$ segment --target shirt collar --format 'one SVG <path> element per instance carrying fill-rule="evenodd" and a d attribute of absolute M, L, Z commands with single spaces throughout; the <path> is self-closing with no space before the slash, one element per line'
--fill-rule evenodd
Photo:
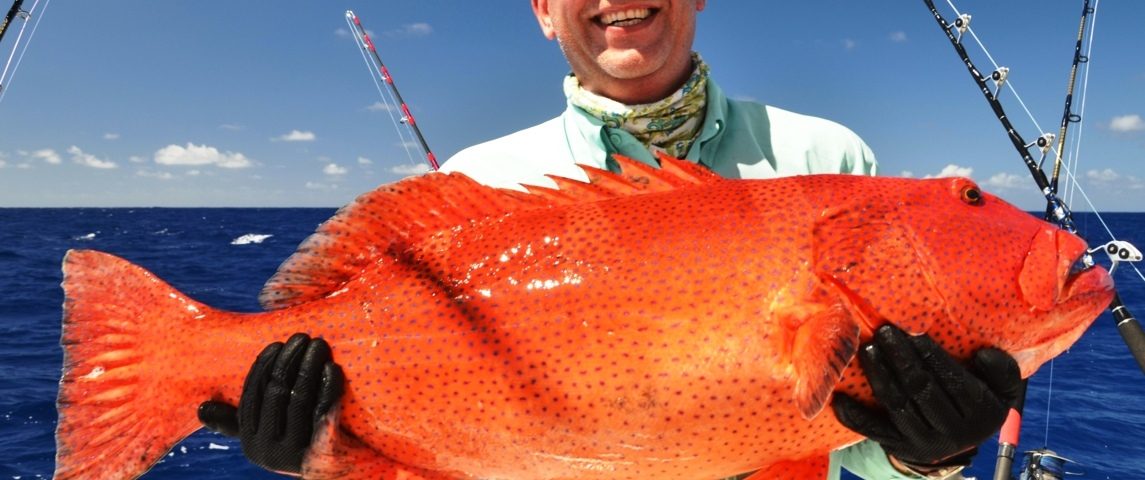
<path fill-rule="evenodd" d="M 573 105 L 571 101 L 566 101 L 566 109 L 562 117 L 570 154 L 576 162 L 601 168 L 607 168 L 610 150 L 604 139 L 605 127 L 602 121 Z M 706 159 L 713 153 L 718 145 L 725 127 L 728 108 L 726 97 L 715 81 L 709 78 L 706 85 L 707 101 L 705 118 L 697 140 L 691 146 L 684 159 L 710 166 L 710 160 Z M 630 135 L 623 131 L 622 135 Z"/>

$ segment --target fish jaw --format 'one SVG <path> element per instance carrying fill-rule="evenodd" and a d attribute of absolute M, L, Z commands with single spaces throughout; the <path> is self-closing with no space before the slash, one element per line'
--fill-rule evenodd
<path fill-rule="evenodd" d="M 1101 266 L 1096 266 L 1074 275 L 1067 283 L 1065 299 L 1056 306 L 1032 346 L 1018 350 L 1009 350 L 1019 365 L 1023 378 L 1027 378 L 1046 362 L 1064 352 L 1078 340 L 1112 300 L 1114 295 L 1113 282 L 1107 272 Z"/>
<path fill-rule="evenodd" d="M 1050 311 L 1066 299 L 1066 284 L 1071 280 L 1074 265 L 1085 253 L 1087 249 L 1085 242 L 1078 237 L 1063 230 L 1048 225 L 1037 230 L 1031 241 L 1019 275 L 1019 285 L 1024 300 L 1039 311 Z"/>
<path fill-rule="evenodd" d="M 1041 365 L 1060 354 L 1075 343 L 1113 299 L 1114 285 L 1111 277 L 1103 267 L 1095 266 L 1077 270 L 1074 266 L 1087 251 L 1087 244 L 1077 236 L 1056 228 L 1048 228 L 1038 232 L 1031 241 L 1030 251 L 1019 276 L 1019 287 L 1033 314 L 1044 318 L 1026 327 L 1034 330 L 1033 341 L 1019 347 L 1008 350 L 1018 363 L 1024 379 L 1033 374 Z"/>

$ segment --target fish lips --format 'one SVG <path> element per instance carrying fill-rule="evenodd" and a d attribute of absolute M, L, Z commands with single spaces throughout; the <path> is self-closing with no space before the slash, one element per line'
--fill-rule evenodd
<path fill-rule="evenodd" d="M 1048 313 L 1042 322 L 1030 332 L 1035 337 L 1024 341 L 1025 348 L 1009 351 L 1019 365 L 1023 378 L 1028 378 L 1044 363 L 1062 353 L 1076 342 L 1113 299 L 1114 285 L 1111 277 L 1105 269 L 1099 266 L 1088 266 L 1083 261 L 1087 251 L 1086 243 L 1075 235 L 1056 228 L 1046 228 L 1038 232 L 1031 241 L 1030 249 L 1019 277 L 1021 291 L 1033 311 Z"/>
<path fill-rule="evenodd" d="M 1077 236 L 1058 228 L 1045 228 L 1039 230 L 1032 239 L 1019 276 L 1019 286 L 1024 299 L 1036 310 L 1047 311 L 1061 308 L 1061 304 L 1084 299 L 1091 301 L 1093 295 L 1105 295 L 1112 299 L 1113 283 L 1109 273 L 1099 266 L 1086 266 L 1083 261 L 1087 251 L 1087 244 Z"/>

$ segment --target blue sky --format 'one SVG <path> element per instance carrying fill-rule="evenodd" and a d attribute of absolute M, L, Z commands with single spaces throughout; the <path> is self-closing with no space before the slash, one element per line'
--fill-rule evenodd
<path fill-rule="evenodd" d="M 568 69 L 555 44 L 544 39 L 525 0 L 378 2 L 121 0 L 114 2 L 53 0 L 0 104 L 0 206 L 339 206 L 375 186 L 396 180 L 420 168 L 420 158 L 409 159 L 386 111 L 372 107 L 380 98 L 344 21 L 344 10 L 353 9 L 364 21 L 435 154 L 443 160 L 468 145 L 515 131 L 558 115 L 565 104 L 559 81 Z M 882 2 L 808 0 L 799 2 L 712 1 L 699 16 L 697 47 L 726 93 L 841 122 L 859 133 L 874 149 L 883 175 L 925 176 L 959 171 L 1024 208 L 1040 209 L 1040 196 L 988 107 L 921 0 Z M 1098 211 L 1145 211 L 1145 34 L 1139 28 L 1145 1 L 1112 1 L 1099 4 L 1083 130 L 1079 178 Z M 1011 80 L 1043 129 L 1057 132 L 1081 5 L 1080 1 L 1009 0 L 961 0 L 955 6 L 973 15 L 973 26 L 995 59 L 1011 68 Z M 1031 140 L 1040 133 L 1013 101 L 1006 104 L 1021 134 Z M 0 49 L 5 59 L 16 32 L 11 30 Z M 991 67 L 975 46 L 970 51 L 983 69 Z M 943 15 L 954 16 L 944 0 L 938 0 Z M 1074 209 L 1089 209 L 1078 199 Z"/>

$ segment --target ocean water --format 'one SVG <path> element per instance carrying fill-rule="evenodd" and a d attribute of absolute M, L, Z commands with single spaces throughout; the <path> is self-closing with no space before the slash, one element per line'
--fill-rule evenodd
<path fill-rule="evenodd" d="M 215 307 L 241 311 L 258 311 L 257 292 L 278 266 L 315 227 L 333 213 L 333 209 L 0 209 L 0 479 L 51 478 L 54 462 L 55 401 L 62 357 L 59 341 L 62 297 L 60 263 L 67 249 L 96 249 L 113 253 L 145 267 L 193 297 Z M 1111 318 L 1105 313 L 1073 349 L 1053 363 L 1052 385 L 1049 368 L 1043 368 L 1031 381 L 1020 450 L 1047 446 L 1077 463 L 1067 469 L 1090 479 L 1145 478 L 1145 379 L 1119 338 Z M 153 479 L 248 478 L 281 478 L 248 465 L 234 440 L 201 431 L 182 442 L 145 477 Z M 1122 266 L 1115 276 L 1123 299 L 1138 316 L 1145 315 L 1145 284 L 1130 268 Z M 1104 216 L 1121 238 L 1145 248 L 1145 214 L 1111 214 Z M 990 479 L 996 446 L 988 441 L 969 474 Z M 1078 214 L 1080 232 L 1094 231 L 1094 238 L 1103 238 L 1092 215 Z M 189 331 L 187 341 L 194 341 L 194 333 Z"/>

